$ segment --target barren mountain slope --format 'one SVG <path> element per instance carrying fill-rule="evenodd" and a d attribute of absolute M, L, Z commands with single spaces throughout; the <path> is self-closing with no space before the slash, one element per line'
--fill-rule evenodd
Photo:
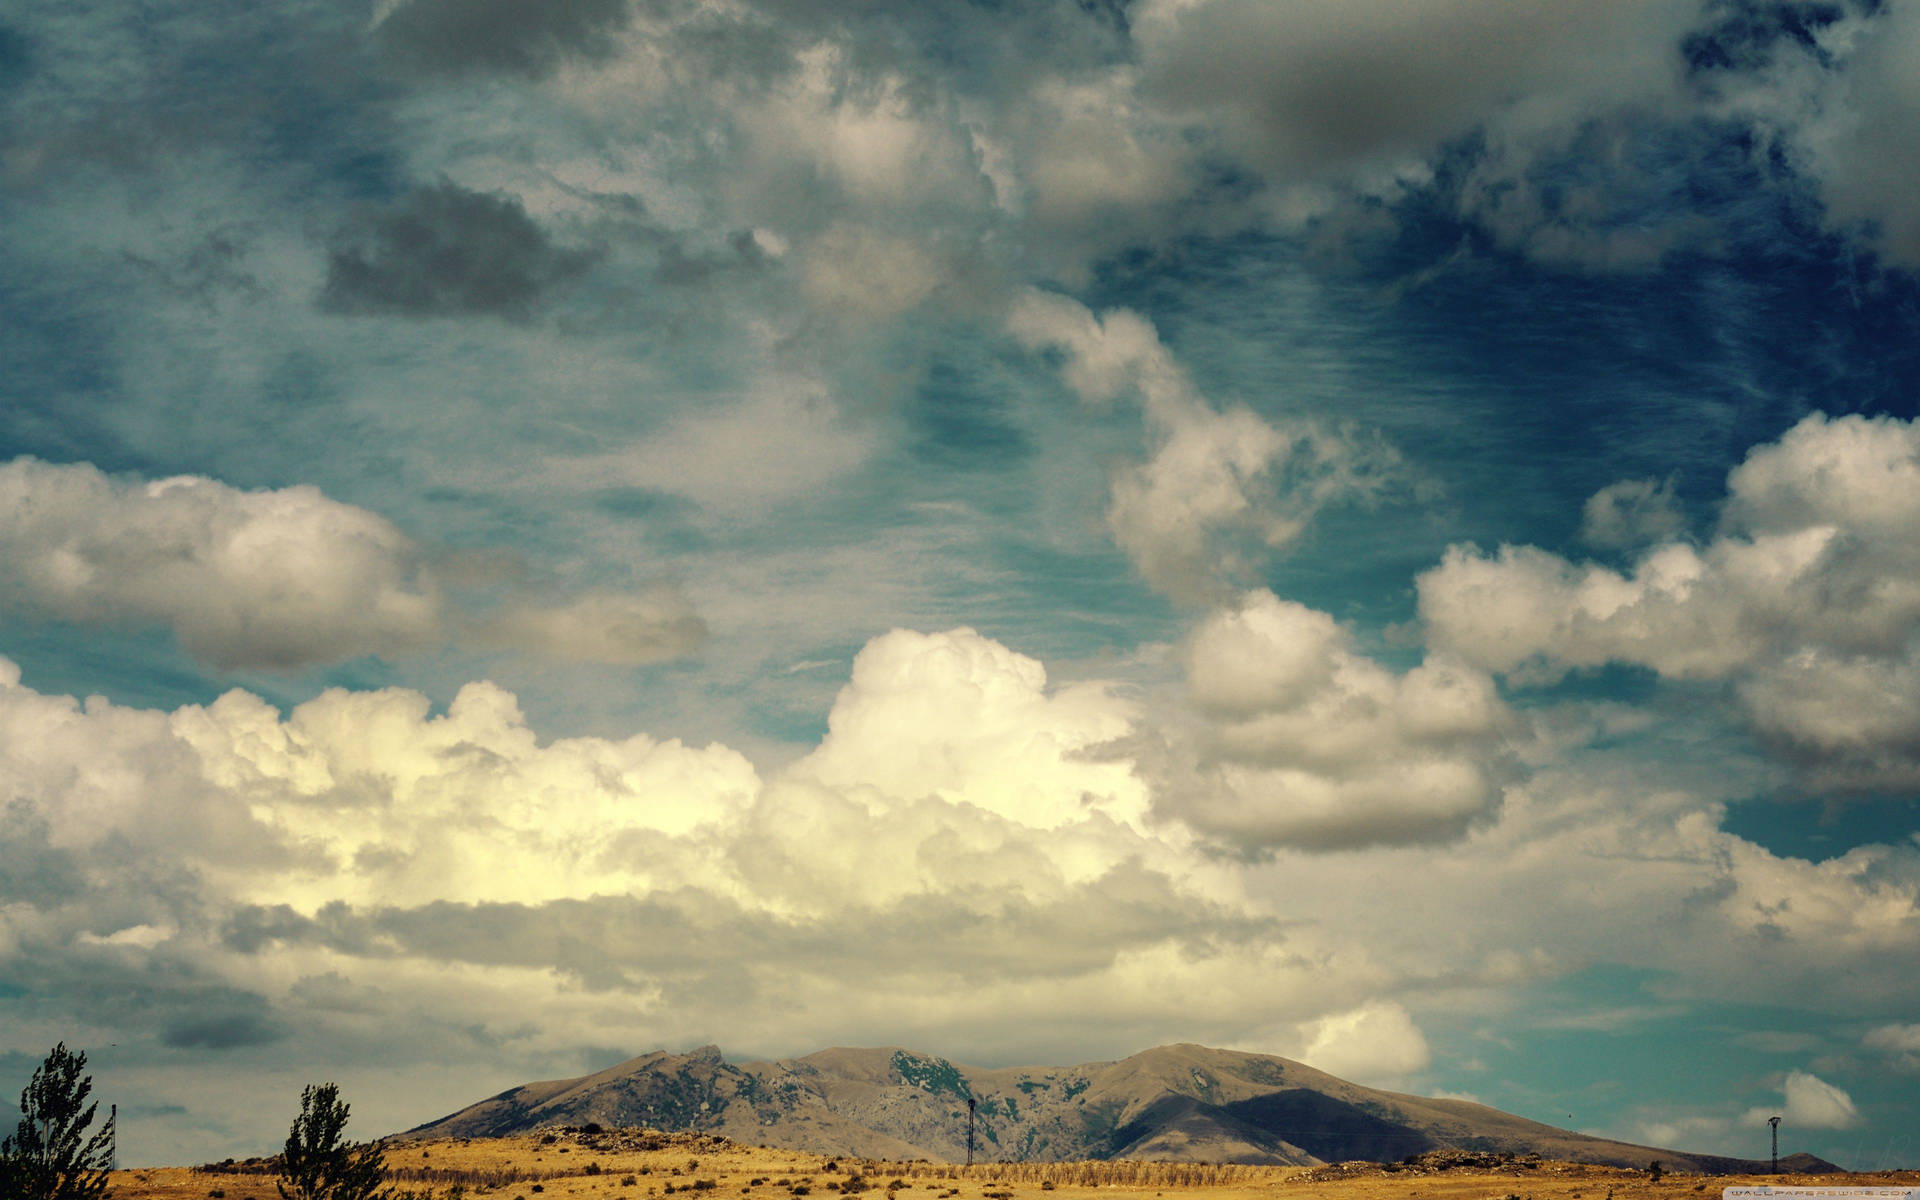
<path fill-rule="evenodd" d="M 1638 1168 L 1657 1158 L 1670 1170 L 1719 1172 L 1755 1169 L 1757 1164 L 1591 1138 L 1466 1101 L 1423 1098 L 1363 1087 L 1287 1059 L 1185 1045 L 1162 1046 L 1116 1062 L 1063 1067 L 976 1069 L 900 1048 L 832 1049 L 795 1059 L 729 1064 L 711 1045 L 684 1055 L 653 1052 L 583 1078 L 523 1085 L 410 1132 L 419 1137 L 494 1136 L 559 1125 L 645 1126 L 719 1133 L 748 1143 L 877 1158 L 959 1161 L 966 1157 L 967 1101 L 973 1100 L 977 1160 L 1055 1160 L 1124 1158 L 1311 1165 L 1359 1159 L 1391 1161 L 1438 1148 L 1499 1151 Z"/>

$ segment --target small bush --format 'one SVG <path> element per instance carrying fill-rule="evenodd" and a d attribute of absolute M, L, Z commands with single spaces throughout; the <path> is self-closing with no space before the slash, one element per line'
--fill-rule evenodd
<path fill-rule="evenodd" d="M 637 1186 L 637 1176 L 630 1174 L 623 1177 L 620 1182 L 620 1186 L 625 1187 Z"/>
<path fill-rule="evenodd" d="M 224 1190 L 220 1188 L 209 1189 L 208 1195 L 210 1200 L 223 1200 L 226 1194 Z"/>

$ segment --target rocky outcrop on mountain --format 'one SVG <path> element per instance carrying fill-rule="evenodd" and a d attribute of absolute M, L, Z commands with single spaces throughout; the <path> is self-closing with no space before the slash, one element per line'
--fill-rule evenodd
<path fill-rule="evenodd" d="M 1359 1160 L 1393 1163 L 1443 1150 L 1637 1167 L 1659 1158 L 1666 1170 L 1723 1173 L 1764 1169 L 1764 1164 L 1627 1144 L 1570 1132 L 1463 1100 L 1425 1098 L 1363 1087 L 1280 1057 L 1173 1044 L 1114 1062 L 1055 1067 L 979 1069 L 902 1048 L 832 1049 L 795 1059 L 728 1063 L 712 1045 L 682 1055 L 657 1051 L 582 1078 L 522 1085 L 409 1132 L 418 1137 L 495 1136 L 560 1125 L 634 1126 L 708 1132 L 746 1142 L 822 1153 L 872 1158 L 962 1161 L 967 1154 L 968 1102 L 972 1101 L 976 1160 L 1154 1159 L 1315 1166 Z"/>

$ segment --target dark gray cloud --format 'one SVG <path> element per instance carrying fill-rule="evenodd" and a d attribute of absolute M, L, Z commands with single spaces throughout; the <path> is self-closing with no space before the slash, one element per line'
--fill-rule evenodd
<path fill-rule="evenodd" d="M 178 1020 L 168 1025 L 162 1033 L 162 1043 L 170 1048 L 187 1049 L 225 1050 L 280 1041 L 286 1037 L 286 1030 L 263 1012 L 240 1011 L 198 1015 Z"/>
<path fill-rule="evenodd" d="M 519 0 L 406 0 L 387 15 L 377 28 L 384 47 L 405 67 L 437 73 L 487 72 L 540 78 L 568 57 L 602 58 L 613 50 L 615 33 L 625 26 L 629 16 L 627 0 L 544 0 L 530 5 Z"/>
<path fill-rule="evenodd" d="M 1582 111 L 1599 99 L 1654 93 L 1677 72 L 1676 44 L 1695 6 L 1581 1 L 1546 7 L 1490 6 L 1451 0 L 1330 5 L 1271 4 L 1253 0 L 1205 0 L 1190 5 L 1151 4 L 1136 25 L 1148 92 L 1176 112 L 1213 114 L 1228 142 L 1257 162 L 1285 171 L 1350 163 L 1376 153 L 1418 151 L 1487 119 L 1519 94 L 1565 111 Z"/>
<path fill-rule="evenodd" d="M 164 950 L 153 952 L 95 938 L 29 935 L 13 953 L 0 957 L 0 974 L 18 983 L 15 993 L 0 992 L 0 1025 L 17 1022 L 20 1026 L 107 1031 L 97 1042 L 137 1044 L 156 1032 L 159 1045 L 174 1049 L 230 1049 L 278 1041 L 289 1035 L 266 996 L 222 982 L 191 955 Z"/>
<path fill-rule="evenodd" d="M 363 210 L 340 232 L 329 252 L 328 273 L 320 304 L 331 312 L 361 315 L 446 316 L 493 315 L 525 321 L 553 289 L 579 275 L 599 257 L 599 250 L 557 247 L 515 199 L 471 191 L 445 180 L 413 191 L 388 208 Z"/>
<path fill-rule="evenodd" d="M 24 900 L 43 905 L 56 904 L 76 898 L 84 886 L 82 875 L 69 852 L 54 848 L 49 841 L 47 821 L 21 801 L 15 801 L 0 809 L 0 901 Z"/>
<path fill-rule="evenodd" d="M 1197 948 L 1278 942 L 1284 934 L 1278 921 L 1244 916 L 1180 892 L 1167 876 L 1128 862 L 1073 892 L 1038 900 L 990 888 L 906 899 L 891 907 L 837 915 L 830 919 L 793 919 L 746 909 L 724 897 L 693 887 L 647 897 L 608 896 L 534 904 L 436 902 L 409 908 L 356 909 L 334 901 L 309 918 L 286 906 L 245 906 L 234 913 L 221 933 L 226 946 L 250 955 L 270 952 L 283 945 L 318 946 L 356 956 L 400 956 L 474 965 L 557 968 L 591 988 L 617 989 L 670 978 L 697 990 L 748 961 L 780 969 L 877 980 L 948 972 L 1031 981 L 1108 969 L 1118 954 L 1171 942 Z"/>

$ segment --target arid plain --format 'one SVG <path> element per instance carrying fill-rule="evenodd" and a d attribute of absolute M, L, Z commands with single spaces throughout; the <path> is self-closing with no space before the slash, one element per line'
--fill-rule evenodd
<path fill-rule="evenodd" d="M 953 1164 L 836 1158 L 746 1145 L 705 1134 L 618 1130 L 594 1132 L 554 1130 L 514 1137 L 389 1142 L 385 1154 L 396 1200 L 648 1200 L 689 1193 L 688 1200 L 819 1200 L 865 1194 L 864 1200 L 1077 1200 L 1099 1197 L 1212 1200 L 1684 1200 L 1716 1198 L 1729 1185 L 1920 1186 L 1920 1171 L 1780 1177 L 1666 1174 L 1655 1180 L 1648 1171 L 1517 1158 L 1500 1165 L 1336 1164 L 1318 1168 L 1123 1161 Z M 187 1168 L 130 1169 L 114 1172 L 111 1193 L 120 1200 L 278 1200 L 271 1160 L 257 1159 Z"/>

